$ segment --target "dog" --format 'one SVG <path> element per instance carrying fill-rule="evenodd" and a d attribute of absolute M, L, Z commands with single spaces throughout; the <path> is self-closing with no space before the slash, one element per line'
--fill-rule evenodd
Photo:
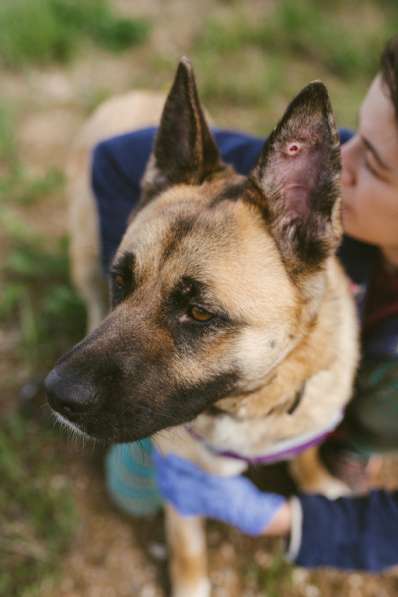
<path fill-rule="evenodd" d="M 49 402 L 57 417 L 79 432 L 107 442 L 128 442 L 151 436 L 161 452 L 175 452 L 213 473 L 223 475 L 240 474 L 250 463 L 291 456 L 298 442 L 305 450 L 292 462 L 292 472 L 304 490 L 338 496 L 348 489 L 322 469 L 314 442 L 336 425 L 351 394 L 358 357 L 357 319 L 348 282 L 334 255 L 342 236 L 339 188 L 340 158 L 338 137 L 326 88 L 321 82 L 311 82 L 295 97 L 267 141 L 249 177 L 240 176 L 220 158 L 199 99 L 191 63 L 182 58 L 166 101 L 156 94 L 133 93 L 104 104 L 86 124 L 73 150 L 68 170 L 71 208 L 71 258 L 73 279 L 88 307 L 90 333 L 58 362 L 46 379 Z M 98 224 L 88 176 L 92 146 L 102 138 L 154 123 L 156 117 L 160 122 L 154 147 L 143 177 L 141 198 L 114 258 L 110 278 L 112 306 L 108 313 L 99 262 Z M 201 518 L 184 518 L 166 505 L 166 529 L 171 550 L 170 569 L 174 597 L 201 597 L 209 595 L 204 532 Z"/>

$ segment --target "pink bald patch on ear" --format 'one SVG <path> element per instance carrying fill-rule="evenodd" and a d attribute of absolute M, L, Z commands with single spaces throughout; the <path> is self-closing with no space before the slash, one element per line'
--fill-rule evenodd
<path fill-rule="evenodd" d="M 288 144 L 286 150 L 287 155 L 292 156 L 294 156 L 298 154 L 301 150 L 301 144 L 297 142 L 292 142 Z"/>

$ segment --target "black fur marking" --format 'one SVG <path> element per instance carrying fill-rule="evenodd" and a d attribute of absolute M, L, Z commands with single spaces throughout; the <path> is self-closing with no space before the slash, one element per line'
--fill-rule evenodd
<path fill-rule="evenodd" d="M 299 406 L 304 395 L 305 389 L 305 385 L 304 383 L 300 390 L 296 393 L 294 399 L 292 403 L 287 411 L 288 414 L 293 414 Z"/>
<path fill-rule="evenodd" d="M 229 201 L 237 201 L 241 199 L 247 186 L 247 181 L 246 180 L 230 185 L 225 188 L 213 199 L 209 205 L 210 208 L 216 207 L 222 202 L 226 200 Z"/>
<path fill-rule="evenodd" d="M 163 252 L 163 259 L 165 260 L 169 258 L 175 251 L 180 244 L 192 231 L 194 223 L 194 218 L 181 218 L 173 224 L 172 236 L 169 241 L 166 245 Z"/>
<path fill-rule="evenodd" d="M 127 298 L 134 290 L 136 286 L 135 265 L 136 261 L 134 253 L 126 252 L 124 254 L 118 257 L 112 265 L 110 273 L 111 288 L 112 308 Z"/>
<path fill-rule="evenodd" d="M 70 403 L 84 399 L 88 409 L 65 414 L 71 420 L 92 436 L 103 440 L 116 442 L 140 439 L 168 427 L 188 422 L 215 402 L 232 394 L 239 380 L 238 371 L 231 370 L 210 376 L 202 382 L 194 384 L 182 383 L 171 377 L 167 355 L 157 353 L 148 348 L 147 338 L 134 335 L 133 329 L 128 331 L 128 343 L 122 342 L 121 329 L 115 325 L 114 312 L 99 328 L 71 351 L 57 365 L 57 374 L 61 379 L 57 387 L 58 395 L 53 397 L 54 407 L 57 411 L 57 397 L 60 401 L 59 408 L 62 412 L 62 401 L 66 395 Z"/>
<path fill-rule="evenodd" d="M 201 303 L 205 300 L 206 288 L 204 284 L 188 276 L 184 276 L 176 285 L 170 294 L 167 305 L 170 310 L 178 309 L 177 310 L 188 308 L 186 307 L 193 302 L 197 304 Z"/>
<path fill-rule="evenodd" d="M 213 403 L 228 396 L 239 380 L 238 374 L 234 372 L 225 372 L 215 376 L 201 383 L 177 388 L 160 401 L 153 397 L 143 402 L 134 402 L 125 406 L 123 410 L 114 412 L 113 408 L 104 410 L 103 414 L 99 414 L 95 417 L 87 417 L 83 420 L 78 421 L 89 434 L 108 441 L 119 442 L 135 441 L 156 433 L 166 428 L 182 424 L 191 421 Z M 156 393 L 162 395 L 160 386 Z"/>
<path fill-rule="evenodd" d="M 218 149 L 206 121 L 199 98 L 192 67 L 188 59 L 182 58 L 178 66 L 173 84 L 166 100 L 150 160 L 151 166 L 144 175 L 142 182 L 142 192 L 139 206 L 140 210 L 164 190 L 174 185 L 183 183 L 188 184 L 199 185 L 224 171 L 227 167 L 221 160 Z"/>
<path fill-rule="evenodd" d="M 229 372 L 224 372 L 200 383 L 177 388 L 170 397 L 170 401 L 173 405 L 173 412 L 178 416 L 184 414 L 185 421 L 189 421 L 202 412 L 209 406 L 215 402 L 232 394 L 239 380 L 239 374 L 234 370 Z"/>
<path fill-rule="evenodd" d="M 159 173 L 157 181 L 152 181 L 156 189 L 165 188 L 173 184 L 183 183 L 198 184 L 202 183 L 206 178 L 222 168 L 217 147 L 208 127 L 201 107 L 191 64 L 187 59 L 182 59 L 178 66 L 174 82 L 165 104 L 159 129 L 156 137 L 154 151 L 156 168 Z"/>

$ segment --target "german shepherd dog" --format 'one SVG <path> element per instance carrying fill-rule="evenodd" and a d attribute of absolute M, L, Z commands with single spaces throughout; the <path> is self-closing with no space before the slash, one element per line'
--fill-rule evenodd
<path fill-rule="evenodd" d="M 297 95 L 270 136 L 250 176 L 244 177 L 222 162 L 200 105 L 191 64 L 183 57 L 163 109 L 153 150 L 142 181 L 142 196 L 114 258 L 110 282 L 112 307 L 105 316 L 98 256 L 98 235 L 95 210 L 88 183 L 89 154 L 95 142 L 109 135 L 150 124 L 163 106 L 163 98 L 137 93 L 107 103 L 86 125 L 72 154 L 69 171 L 72 212 L 72 269 L 75 282 L 88 303 L 91 333 L 59 360 L 47 379 L 49 403 L 59 418 L 81 433 L 108 442 L 131 442 L 152 435 L 161 452 L 175 452 L 213 473 L 223 475 L 241 473 L 248 464 L 268 453 L 283 452 L 300 439 L 311 440 L 336 424 L 350 396 L 358 357 L 357 324 L 349 286 L 334 254 L 341 239 L 339 184 L 340 164 L 339 143 L 326 87 L 320 82 L 312 82 Z M 166 505 L 167 534 L 171 549 L 170 567 L 174 597 L 196 597 L 209 595 L 203 527 L 200 518 L 183 518 Z M 293 461 L 293 472 L 303 489 L 337 496 L 347 489 L 321 468 L 315 447 L 310 448 Z"/>

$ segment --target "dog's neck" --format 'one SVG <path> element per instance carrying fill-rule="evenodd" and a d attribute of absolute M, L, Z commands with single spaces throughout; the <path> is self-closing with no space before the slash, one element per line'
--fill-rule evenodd
<path fill-rule="evenodd" d="M 249 419 L 285 413 L 292 414 L 298 407 L 305 391 L 306 382 L 320 371 L 324 369 L 328 369 L 335 355 L 334 337 L 333 318 L 327 316 L 336 299 L 330 280 L 325 274 L 321 290 L 318 295 L 315 306 L 312 304 L 305 317 L 298 339 L 284 358 L 269 371 L 259 387 L 252 391 L 223 399 L 211 407 L 208 412 L 214 416 L 226 414 L 237 419 Z M 321 355 L 319 350 L 319 346 L 323 347 Z M 325 347 L 325 337 L 329 339 Z"/>
<path fill-rule="evenodd" d="M 301 335 L 288 354 L 270 371 L 259 388 L 246 394 L 218 401 L 209 412 L 203 412 L 187 425 L 180 446 L 182 455 L 192 454 L 198 462 L 215 463 L 221 456 L 223 468 L 227 461 L 236 475 L 247 462 L 271 462 L 292 457 L 303 449 L 322 440 L 341 420 L 345 406 L 351 395 L 354 374 L 358 356 L 357 346 L 358 342 L 355 311 L 348 282 L 336 260 L 332 259 L 328 265 L 325 291 L 319 305 L 317 316 Z M 176 440 L 174 435 L 170 442 L 176 450 Z"/>
<path fill-rule="evenodd" d="M 242 454 L 249 459 L 259 454 L 263 455 L 278 445 L 321 435 L 335 426 L 341 418 L 345 405 L 350 397 L 357 355 L 356 347 L 357 341 L 354 325 L 355 314 L 349 288 L 337 261 L 333 260 L 327 271 L 327 280 L 323 297 L 319 304 L 317 315 L 300 336 L 295 346 L 268 374 L 259 388 L 251 392 L 218 401 L 210 412 L 199 415 L 190 425 L 190 429 L 208 445 L 213 447 L 217 452 L 226 451 Z"/>

